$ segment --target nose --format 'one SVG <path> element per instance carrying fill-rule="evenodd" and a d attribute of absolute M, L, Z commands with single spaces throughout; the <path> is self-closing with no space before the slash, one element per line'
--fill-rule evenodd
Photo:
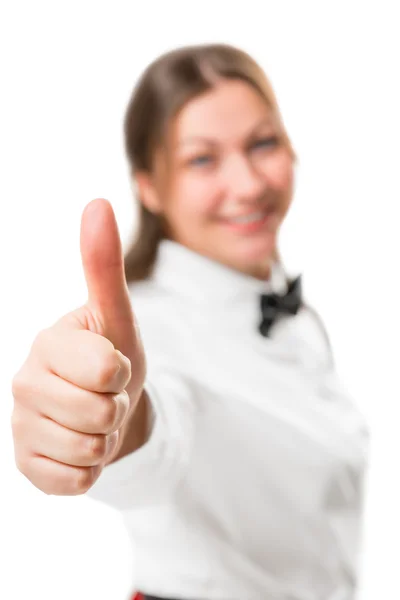
<path fill-rule="evenodd" d="M 260 172 L 256 169 L 247 156 L 238 155 L 231 157 L 229 162 L 226 166 L 225 174 L 226 180 L 226 187 L 232 196 L 241 201 L 253 201 L 262 195 L 265 189 L 265 181 Z"/>

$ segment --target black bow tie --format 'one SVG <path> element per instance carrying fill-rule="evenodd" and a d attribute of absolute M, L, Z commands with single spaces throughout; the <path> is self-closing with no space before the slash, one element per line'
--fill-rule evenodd
<path fill-rule="evenodd" d="M 298 277 L 288 282 L 288 290 L 283 296 L 275 293 L 266 294 L 262 294 L 260 299 L 261 305 L 262 319 L 259 326 L 259 331 L 264 337 L 268 337 L 270 329 L 280 314 L 296 315 L 302 304 L 301 276 Z"/>

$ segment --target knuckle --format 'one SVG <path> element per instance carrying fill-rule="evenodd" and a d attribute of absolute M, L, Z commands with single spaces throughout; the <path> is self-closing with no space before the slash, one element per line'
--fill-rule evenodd
<path fill-rule="evenodd" d="M 130 403 L 130 398 L 128 393 L 124 389 L 124 391 L 120 393 L 114 398 L 115 410 L 116 413 L 114 423 L 113 430 L 117 429 L 121 426 L 124 421 L 127 414 L 128 414 Z M 108 432 L 111 433 L 112 431 Z"/>
<path fill-rule="evenodd" d="M 99 433 L 103 433 L 106 434 L 112 432 L 114 423 L 117 417 L 117 411 L 118 409 L 117 402 L 113 399 L 109 397 L 104 397 L 97 408 L 94 418 L 95 423 L 94 424 Z"/>
<path fill-rule="evenodd" d="M 94 473 L 94 469 L 88 467 L 84 468 L 80 468 L 76 469 L 72 478 L 71 485 L 71 493 L 74 495 L 78 495 L 83 494 L 88 491 L 93 484 L 95 480 Z"/>
<path fill-rule="evenodd" d="M 87 436 L 87 439 L 85 441 L 85 451 L 84 449 L 85 458 L 92 462 L 96 462 L 102 460 L 106 454 L 106 450 L 107 444 L 106 439 L 104 435 L 93 435 L 91 436 Z"/>
<path fill-rule="evenodd" d="M 15 441 L 18 439 L 24 427 L 24 420 L 20 411 L 19 411 L 14 408 L 11 414 L 11 429 L 13 434 L 14 440 Z"/>
<path fill-rule="evenodd" d="M 99 383 L 103 387 L 108 386 L 115 378 L 120 368 L 120 364 L 117 356 L 115 352 L 110 352 L 107 356 L 103 358 L 99 367 L 98 376 Z"/>
<path fill-rule="evenodd" d="M 29 465 L 30 464 L 28 459 L 26 455 L 25 454 L 17 453 L 16 451 L 15 456 L 15 464 L 19 472 L 29 479 L 30 481 L 31 479 L 29 474 L 30 470 Z"/>
<path fill-rule="evenodd" d="M 11 387 L 12 394 L 16 402 L 19 402 L 22 397 L 29 391 L 30 385 L 26 377 L 23 369 L 20 369 L 14 376 L 12 380 Z"/>
<path fill-rule="evenodd" d="M 44 328 L 37 333 L 33 340 L 31 347 L 31 353 L 35 353 L 39 351 L 45 346 L 49 343 L 49 339 L 51 335 L 51 329 L 49 328 Z"/>
<path fill-rule="evenodd" d="M 131 379 L 132 373 L 131 361 L 125 356 L 121 353 L 119 351 L 120 360 L 121 360 L 120 364 L 121 368 L 119 375 L 120 375 L 121 382 L 123 382 L 124 389 Z"/>

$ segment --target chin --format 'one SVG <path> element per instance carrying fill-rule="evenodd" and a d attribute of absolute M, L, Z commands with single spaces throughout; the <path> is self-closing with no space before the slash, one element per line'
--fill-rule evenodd
<path fill-rule="evenodd" d="M 276 253 L 277 239 L 276 234 L 270 234 L 259 239 L 248 240 L 237 249 L 237 258 L 241 257 L 244 263 L 250 264 L 262 264 L 269 263 L 274 257 Z"/>
<path fill-rule="evenodd" d="M 227 257 L 227 263 L 237 270 L 262 278 L 268 274 L 271 264 L 276 257 L 276 240 L 271 238 L 269 241 L 264 240 L 251 244 L 247 243 L 246 245 L 241 244 L 240 247 L 231 248 L 231 251 Z"/>

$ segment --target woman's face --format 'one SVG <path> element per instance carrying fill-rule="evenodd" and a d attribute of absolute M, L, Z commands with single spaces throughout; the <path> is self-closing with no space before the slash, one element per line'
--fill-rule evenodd
<path fill-rule="evenodd" d="M 277 242 L 278 231 L 291 203 L 293 183 L 293 160 L 289 150 L 282 141 L 271 111 L 258 93 L 248 83 L 237 81 L 223 81 L 210 91 L 189 102 L 181 111 L 172 124 L 168 145 L 167 168 L 160 169 L 153 179 L 152 209 L 163 213 L 172 239 L 197 252 L 243 272 L 262 278 L 267 275 Z"/>

